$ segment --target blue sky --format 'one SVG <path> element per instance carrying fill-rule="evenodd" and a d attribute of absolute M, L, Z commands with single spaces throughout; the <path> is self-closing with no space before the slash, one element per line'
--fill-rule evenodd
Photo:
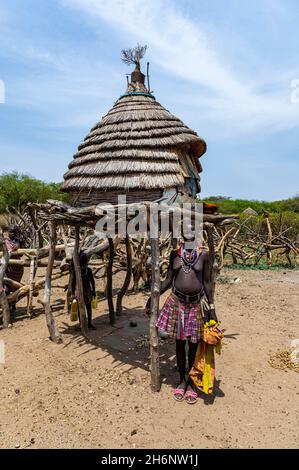
<path fill-rule="evenodd" d="M 219 194 L 234 197 L 270 200 L 290 197 L 299 193 L 299 103 L 291 102 L 292 80 L 299 80 L 299 3 L 295 0 L 139 0 L 0 0 L 0 79 L 5 86 L 5 103 L 0 104 L 0 172 L 17 170 L 48 181 L 60 181 L 78 145 L 92 127 L 110 108 L 125 89 L 125 74 L 131 70 L 120 61 L 120 49 L 138 44 L 148 44 L 147 58 L 150 62 L 151 85 L 157 100 L 202 136 L 208 144 L 208 151 L 202 158 L 202 196 Z"/>

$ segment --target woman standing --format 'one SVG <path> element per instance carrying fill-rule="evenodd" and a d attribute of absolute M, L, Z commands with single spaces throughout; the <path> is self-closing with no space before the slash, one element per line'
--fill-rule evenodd
<path fill-rule="evenodd" d="M 160 293 L 162 294 L 172 286 L 172 291 L 161 310 L 156 323 L 157 328 L 165 334 L 176 339 L 176 357 L 180 380 L 178 385 L 173 391 L 175 400 L 180 401 L 184 399 L 190 404 L 194 404 L 197 400 L 197 395 L 193 381 L 190 377 L 186 378 L 186 343 L 188 343 L 188 368 L 187 373 L 189 374 L 195 360 L 196 353 L 199 342 L 203 340 L 204 322 L 217 319 L 213 302 L 213 293 L 210 274 L 211 270 L 210 259 L 207 251 L 201 245 L 189 250 L 183 241 L 178 250 L 170 254 L 168 271 L 166 279 L 161 284 Z M 203 318 L 200 299 L 205 295 L 209 305 L 208 318 Z M 146 310 L 149 315 L 150 303 L 150 298 L 146 306 Z"/>

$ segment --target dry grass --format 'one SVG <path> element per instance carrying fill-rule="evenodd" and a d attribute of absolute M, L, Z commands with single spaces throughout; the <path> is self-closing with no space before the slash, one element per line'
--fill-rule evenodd
<path fill-rule="evenodd" d="M 299 362 L 292 361 L 291 352 L 290 350 L 284 350 L 276 353 L 270 357 L 269 362 L 269 363 L 273 368 L 278 369 L 285 370 L 290 369 L 299 372 Z"/>

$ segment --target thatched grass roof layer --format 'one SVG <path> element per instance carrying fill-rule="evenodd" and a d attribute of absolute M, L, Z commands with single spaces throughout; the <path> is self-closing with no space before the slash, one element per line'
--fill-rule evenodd
<path fill-rule="evenodd" d="M 173 115 L 159 104 L 152 95 L 129 95 L 121 97 L 103 119 L 93 127 L 83 142 L 79 145 L 78 150 L 69 166 L 69 170 L 64 176 L 63 190 L 69 192 L 76 192 L 96 190 L 113 190 L 126 191 L 136 189 L 163 189 L 169 187 L 184 185 L 186 152 L 188 152 L 195 169 L 200 167 L 196 160 L 206 151 L 206 144 L 195 132 L 191 130 L 179 119 Z"/>

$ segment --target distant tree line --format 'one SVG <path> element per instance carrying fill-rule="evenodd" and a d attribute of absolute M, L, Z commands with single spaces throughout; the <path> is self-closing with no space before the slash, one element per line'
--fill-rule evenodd
<path fill-rule="evenodd" d="M 242 212 L 249 207 L 255 211 L 260 215 L 265 212 L 274 213 L 290 212 L 294 212 L 299 214 L 299 196 L 297 195 L 292 198 L 270 202 L 266 201 L 251 200 L 241 199 L 232 199 L 228 197 L 220 196 L 211 196 L 203 200 L 206 202 L 215 203 L 219 206 L 219 210 L 221 213 L 232 214 L 238 214 Z"/>
<path fill-rule="evenodd" d="M 291 240 L 298 240 L 299 236 L 299 195 L 292 198 L 272 202 L 240 199 L 232 199 L 228 197 L 220 196 L 212 196 L 204 199 L 205 202 L 217 204 L 219 208 L 219 212 L 226 214 L 240 214 L 240 221 L 248 221 L 245 226 L 241 225 L 240 235 L 248 239 L 248 233 L 247 228 L 249 227 L 260 234 L 267 233 L 267 225 L 265 216 L 268 216 L 274 233 L 279 233 L 284 230 L 286 234 Z M 257 215 L 248 219 L 249 214 L 245 209 L 251 208 Z"/>
<path fill-rule="evenodd" d="M 10 173 L 3 173 L 0 177 L 0 214 L 15 208 L 22 212 L 29 202 L 37 202 L 42 203 L 49 199 L 53 199 L 67 201 L 68 195 L 60 191 L 61 183 L 47 183 L 41 180 L 32 177 L 28 175 L 15 172 Z"/>
<path fill-rule="evenodd" d="M 0 174 L 0 214 L 15 208 L 21 212 L 30 202 L 37 202 L 42 203 L 49 199 L 68 201 L 68 194 L 60 192 L 61 184 L 52 182 L 48 183 L 25 174 L 16 172 Z M 284 200 L 276 201 L 272 202 L 240 199 L 233 199 L 223 196 L 213 196 L 204 199 L 205 202 L 216 203 L 219 207 L 219 212 L 229 214 L 240 214 L 249 207 L 255 211 L 262 217 L 265 212 L 270 213 L 274 224 L 281 224 L 285 226 L 292 226 L 291 230 L 293 235 L 298 232 L 299 224 L 299 196 Z M 257 216 L 256 223 L 264 223 Z M 283 213 L 283 218 L 280 217 Z"/>

